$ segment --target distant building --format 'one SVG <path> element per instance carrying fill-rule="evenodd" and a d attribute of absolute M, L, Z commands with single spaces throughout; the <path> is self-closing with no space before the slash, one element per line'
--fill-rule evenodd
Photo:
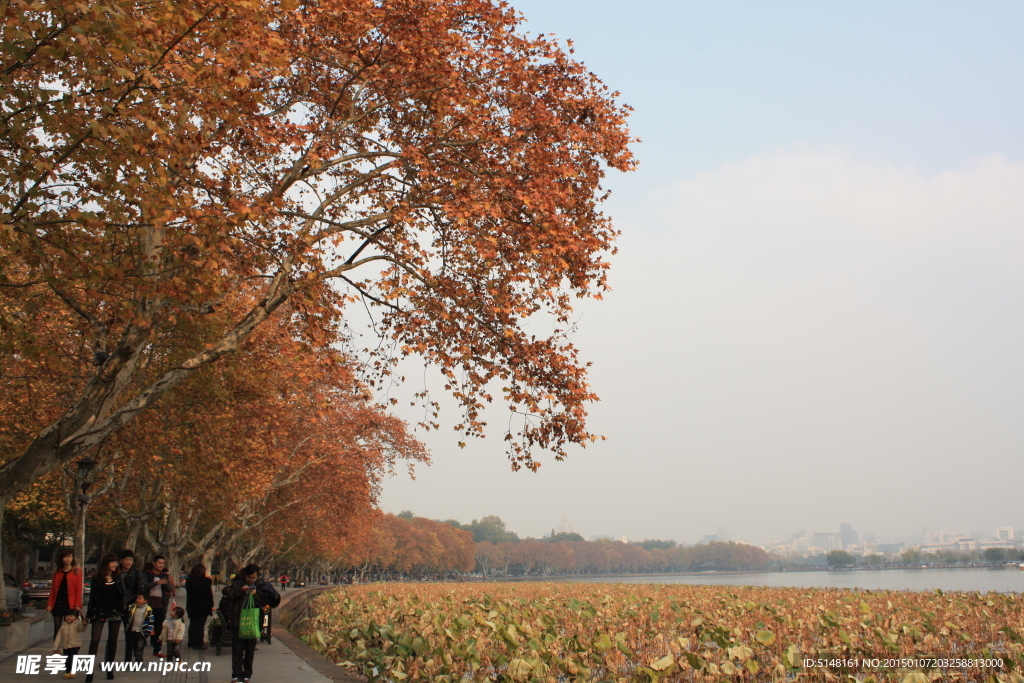
<path fill-rule="evenodd" d="M 928 554 L 935 553 L 942 551 L 965 552 L 976 551 L 979 547 L 978 541 L 972 538 L 964 536 L 959 536 L 946 543 L 941 543 L 923 544 L 920 548 L 920 552 Z"/>
<path fill-rule="evenodd" d="M 792 538 L 790 544 L 793 548 L 799 552 L 805 552 L 807 547 L 811 545 L 810 539 L 804 531 L 798 534 L 800 535 L 795 534 Z"/>
<path fill-rule="evenodd" d="M 982 551 L 991 548 L 1013 549 L 1016 547 L 1013 543 L 1008 541 L 991 540 L 989 541 L 982 541 L 978 543 L 978 549 Z"/>
<path fill-rule="evenodd" d="M 1015 536 L 1015 531 L 1013 527 L 999 527 L 995 529 L 996 533 L 996 540 L 1003 541 L 1010 541 L 1014 540 Z"/>
<path fill-rule="evenodd" d="M 888 555 L 898 555 L 903 552 L 905 547 L 904 543 L 879 543 L 876 547 L 877 552 Z"/>
<path fill-rule="evenodd" d="M 704 536 L 701 540 L 697 542 L 697 545 L 705 545 L 712 542 L 727 542 L 730 540 L 728 530 L 724 527 L 720 527 L 717 534 L 711 534 Z"/>
<path fill-rule="evenodd" d="M 786 558 L 793 557 L 795 553 L 794 549 L 788 545 L 783 544 L 775 546 L 773 550 L 769 551 L 781 557 Z"/>
<path fill-rule="evenodd" d="M 976 539 L 969 537 L 963 537 L 956 540 L 957 551 L 958 550 L 962 552 L 970 551 L 974 551 L 978 549 L 978 542 Z"/>
<path fill-rule="evenodd" d="M 848 549 L 858 543 L 858 533 L 849 523 L 841 523 L 840 528 L 839 537 L 844 549 Z"/>
<path fill-rule="evenodd" d="M 575 530 L 569 521 L 567 515 L 562 517 L 563 518 L 560 524 L 554 531 L 556 534 L 571 533 L 575 533 Z"/>
<path fill-rule="evenodd" d="M 872 541 L 872 542 L 866 541 L 862 543 L 856 543 L 845 546 L 843 549 L 852 554 L 865 556 L 880 554 L 878 551 L 878 544 Z"/>
<path fill-rule="evenodd" d="M 841 541 L 839 535 L 835 533 L 815 533 L 811 539 L 811 546 L 823 549 L 826 553 L 834 550 L 841 549 Z"/>
<path fill-rule="evenodd" d="M 776 539 L 760 547 L 767 552 L 776 552 L 778 548 L 783 547 L 790 547 L 789 543 L 780 539 Z"/>

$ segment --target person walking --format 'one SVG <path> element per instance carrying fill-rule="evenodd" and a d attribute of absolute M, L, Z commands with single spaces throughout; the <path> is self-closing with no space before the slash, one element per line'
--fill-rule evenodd
<path fill-rule="evenodd" d="M 257 640 L 255 637 L 241 638 L 239 629 L 242 611 L 246 604 L 250 595 L 254 597 L 254 604 L 264 612 L 279 605 L 280 595 L 272 584 L 259 576 L 260 567 L 252 563 L 239 571 L 234 579 L 222 590 L 225 600 L 221 603 L 232 634 L 232 683 L 248 683 L 252 676 L 254 655 Z"/>
<path fill-rule="evenodd" d="M 204 649 L 205 622 L 210 616 L 214 608 L 212 585 L 212 579 L 206 575 L 206 567 L 202 564 L 197 564 L 192 569 L 185 582 L 186 598 L 186 610 L 189 619 L 188 636 L 188 649 Z"/>
<path fill-rule="evenodd" d="M 160 637 L 162 641 L 166 643 L 166 661 L 180 661 L 180 643 L 185 637 L 186 628 L 184 620 L 185 612 L 183 608 L 177 606 L 172 609 L 169 618 L 165 621 L 163 630 Z"/>
<path fill-rule="evenodd" d="M 144 574 L 147 585 L 151 586 L 148 596 L 149 605 L 153 609 L 154 617 L 154 632 L 151 638 L 151 643 L 154 657 L 162 657 L 160 636 L 170 600 L 177 593 L 172 577 L 166 570 L 166 559 L 160 555 L 156 555 L 153 560 L 151 569 Z"/>
<path fill-rule="evenodd" d="M 289 582 L 289 577 L 286 573 L 282 573 L 279 579 L 281 587 L 281 593 L 285 592 L 286 589 Z"/>
<path fill-rule="evenodd" d="M 53 577 L 47 603 L 47 610 L 51 613 L 54 623 L 54 634 L 60 632 L 65 616 L 73 611 L 77 613 L 82 609 L 83 587 L 83 574 L 75 559 L 73 548 L 65 547 L 58 551 L 56 561 L 56 570 Z"/>
<path fill-rule="evenodd" d="M 144 650 L 147 637 L 151 636 L 153 631 L 153 610 L 147 603 L 147 595 L 140 592 L 135 596 L 135 600 L 128 611 L 126 623 L 126 646 L 128 650 L 126 654 L 126 661 L 133 661 L 142 662 L 144 658 Z"/>
<path fill-rule="evenodd" d="M 120 627 L 122 622 L 122 614 L 125 607 L 125 598 L 123 594 L 123 585 L 119 580 L 119 561 L 117 555 L 108 552 L 101 559 L 99 567 L 91 582 L 89 605 L 86 612 L 86 621 L 91 623 L 92 628 L 89 654 L 96 656 L 106 623 L 107 629 L 107 642 L 104 661 L 111 662 L 115 661 Z M 113 670 L 107 672 L 107 679 L 114 679 Z M 91 683 L 93 675 L 88 673 L 86 682 Z"/>
<path fill-rule="evenodd" d="M 130 549 L 123 549 L 119 555 L 119 577 L 126 600 L 123 616 L 123 623 L 126 643 L 124 661 L 131 661 L 134 656 L 134 647 L 135 643 L 132 639 L 129 623 L 129 614 L 136 601 L 136 596 L 141 593 L 147 595 L 152 586 L 147 585 L 142 570 L 135 566 L 134 552 Z"/>
<path fill-rule="evenodd" d="M 57 633 L 53 643 L 53 650 L 54 654 L 62 653 L 65 658 L 65 679 L 71 679 L 75 677 L 72 670 L 73 657 L 78 654 L 81 647 L 81 632 L 87 628 L 86 623 L 82 620 L 78 609 L 72 609 L 65 616 L 60 629 Z"/>

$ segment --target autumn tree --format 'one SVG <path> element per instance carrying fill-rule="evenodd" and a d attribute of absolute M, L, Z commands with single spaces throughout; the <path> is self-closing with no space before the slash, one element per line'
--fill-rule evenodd
<path fill-rule="evenodd" d="M 113 508 L 126 521 L 129 548 L 141 537 L 153 552 L 164 552 L 175 567 L 185 556 L 210 566 L 213 555 L 226 551 L 246 561 L 252 557 L 280 553 L 301 544 L 320 555 L 339 554 L 343 545 L 369 523 L 385 475 L 394 473 L 399 462 L 427 462 L 425 448 L 408 433 L 404 422 L 386 413 L 360 384 L 342 354 L 325 355 L 296 340 L 292 316 L 283 316 L 262 327 L 239 354 L 225 363 L 203 369 L 201 375 L 217 372 L 217 379 L 195 383 L 189 392 L 169 391 L 161 410 L 148 412 L 108 439 L 108 449 L 117 452 Z"/>
<path fill-rule="evenodd" d="M 54 551 L 64 540 L 73 537 L 73 519 L 66 508 L 63 487 L 63 472 L 57 471 L 45 476 L 34 486 L 18 495 L 10 505 L 2 532 L 4 550 L 14 561 L 12 566 L 4 569 L 21 580 L 26 580 L 32 572 L 27 564 L 31 549 L 49 547 Z"/>
<path fill-rule="evenodd" d="M 98 462 L 85 555 L 100 542 L 108 550 L 115 538 L 118 546 L 167 555 L 171 567 L 200 560 L 208 567 L 217 554 L 243 562 L 253 558 L 275 558 L 299 549 L 322 562 L 334 562 L 371 523 L 384 475 L 395 472 L 399 463 L 427 462 L 424 447 L 408 433 L 405 423 L 386 412 L 354 374 L 350 360 L 338 350 L 325 353 L 300 339 L 298 319 L 287 309 L 256 331 L 249 343 L 227 361 L 201 369 L 196 381 L 172 390 L 163 398 L 160 411 L 148 411 L 108 438 L 93 455 Z M 74 477 L 61 468 L 45 476 L 13 499 L 4 532 L 8 548 L 20 557 L 25 545 L 60 542 L 75 505 Z M 181 336 L 148 345 L 137 381 L 145 384 L 149 368 L 180 358 L 186 337 Z M 208 325 L 240 303 L 227 302 L 221 310 L 201 320 Z"/>
<path fill-rule="evenodd" d="M 0 512 L 18 492 L 52 469 L 90 450 L 203 368 L 236 351 L 288 301 L 310 341 L 322 348 L 336 340 L 345 301 L 359 297 L 379 315 L 375 328 L 388 341 L 363 359 L 368 367 L 387 374 L 393 355 L 417 354 L 440 369 L 464 412 L 459 428 L 468 435 L 483 435 L 482 409 L 497 388 L 517 417 L 506 433 L 513 466 L 537 467 L 536 448 L 564 457 L 566 446 L 595 438 L 585 427 L 586 403 L 594 399 L 575 349 L 566 339 L 573 296 L 600 295 L 616 231 L 599 210 L 605 168 L 630 169 L 624 106 L 557 42 L 520 33 L 514 10 L 489 0 L 184 1 L 178 2 L 15 0 L 0 27 L 0 284 L 3 344 L 16 364 L 30 359 L 52 376 L 60 365 L 64 382 L 42 426 L 10 447 L 0 468 Z M 203 338 L 190 338 L 183 359 L 150 367 L 150 381 L 139 384 L 140 361 L 150 345 L 203 326 Z M 231 319 L 204 326 L 199 323 L 244 289 L 248 305 Z M 528 335 L 523 321 L 546 313 L 554 323 L 548 334 Z M 32 306 L 48 312 L 43 318 L 23 315 Z"/>
<path fill-rule="evenodd" d="M 350 568 L 360 575 L 370 572 L 379 574 L 410 575 L 422 576 L 427 575 L 444 576 L 452 573 L 473 571 L 475 563 L 475 545 L 470 533 L 443 522 L 438 522 L 420 517 L 385 514 L 378 517 L 368 542 L 359 548 L 352 548 L 345 558 Z"/>

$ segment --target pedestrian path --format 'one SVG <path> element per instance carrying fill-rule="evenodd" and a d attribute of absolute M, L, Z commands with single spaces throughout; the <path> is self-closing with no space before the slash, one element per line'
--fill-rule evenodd
<path fill-rule="evenodd" d="M 114 680 L 129 681 L 148 681 L 154 683 L 228 683 L 231 679 L 231 648 L 224 648 L 218 656 L 215 649 L 193 650 L 182 646 L 181 661 L 177 667 L 169 666 L 164 660 L 153 657 L 151 650 L 147 646 L 143 671 L 135 672 L 122 671 L 114 673 Z M 301 644 L 289 635 L 280 624 L 273 624 L 274 636 L 270 644 L 258 642 L 254 661 L 252 683 L 325 683 L 342 678 L 334 676 L 328 677 L 318 672 L 317 668 L 323 669 L 322 662 L 315 668 L 292 649 L 304 649 Z M 18 653 L 9 653 L 0 663 L 0 682 L 7 683 L 58 680 L 63 681 L 63 671 L 49 674 L 45 669 L 46 657 L 52 654 L 52 623 L 48 639 L 33 647 Z M 97 682 L 106 680 L 106 674 L 100 670 L 101 661 L 106 645 L 106 636 L 100 644 L 94 677 Z M 30 657 L 37 657 L 37 674 L 18 672 L 19 657 L 24 667 Z M 119 634 L 117 661 L 124 660 L 124 632 Z M 83 635 L 84 645 L 82 655 L 88 651 L 88 630 Z M 288 591 L 290 600 L 298 598 L 302 590 Z M 148 670 L 151 662 L 158 662 L 160 670 Z M 75 680 L 84 681 L 86 675 L 79 673 Z M 293 645 L 288 647 L 279 636 Z"/>

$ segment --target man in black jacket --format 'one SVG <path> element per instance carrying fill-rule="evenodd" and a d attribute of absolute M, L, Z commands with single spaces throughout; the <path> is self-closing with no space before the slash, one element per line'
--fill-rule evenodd
<path fill-rule="evenodd" d="M 278 606 L 280 602 L 280 596 L 272 584 L 259 576 L 260 567 L 252 563 L 239 571 L 235 578 L 221 591 L 225 599 L 220 606 L 232 634 L 232 683 L 248 683 L 252 675 L 253 661 L 256 643 L 256 638 L 243 639 L 239 637 L 239 629 L 241 613 L 249 595 L 253 595 L 256 606 L 265 611 Z"/>
<path fill-rule="evenodd" d="M 125 657 L 124 661 L 129 661 L 132 655 L 127 646 L 130 628 L 128 621 L 131 607 L 139 593 L 148 594 L 154 584 L 147 584 L 142 570 L 134 566 L 134 552 L 129 549 L 123 549 L 119 555 L 118 580 L 121 584 L 126 601 L 122 619 L 124 624 L 126 643 Z"/>

